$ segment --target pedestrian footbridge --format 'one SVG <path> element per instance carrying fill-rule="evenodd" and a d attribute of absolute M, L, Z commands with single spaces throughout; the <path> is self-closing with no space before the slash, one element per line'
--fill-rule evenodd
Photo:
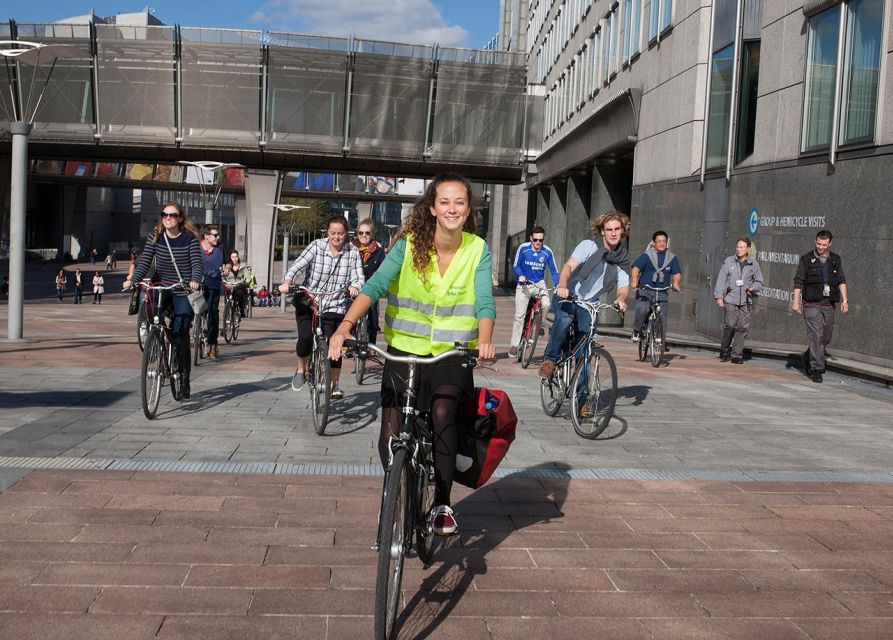
<path fill-rule="evenodd" d="M 220 160 L 259 169 L 303 169 L 389 175 L 429 175 L 453 169 L 487 183 L 520 181 L 528 102 L 524 54 L 256 31 L 166 26 L 131 26 L 108 24 L 0 24 L 0 39 L 71 45 L 84 52 L 81 58 L 57 60 L 30 135 L 30 155 L 66 159 L 134 161 Z M 11 64 L 12 94 L 0 91 L 0 120 L 15 120 L 15 102 L 22 106 L 46 84 L 50 62 L 39 67 Z"/>

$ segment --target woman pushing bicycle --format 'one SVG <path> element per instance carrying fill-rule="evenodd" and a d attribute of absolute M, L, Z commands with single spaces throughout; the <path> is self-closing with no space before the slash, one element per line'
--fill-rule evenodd
<path fill-rule="evenodd" d="M 326 337 L 331 336 L 342 321 L 349 300 L 343 295 L 344 289 L 354 298 L 365 281 L 360 254 L 356 247 L 347 242 L 349 223 L 343 216 L 333 216 L 326 222 L 327 237 L 315 240 L 307 246 L 290 267 L 279 288 L 281 293 L 287 294 L 296 275 L 309 269 L 309 275 L 305 278 L 304 287 L 314 291 L 337 291 L 339 295 L 327 295 L 321 300 L 319 310 L 320 327 Z M 307 379 L 313 342 L 312 323 L 313 309 L 303 298 L 303 294 L 296 294 L 295 299 L 295 315 L 298 333 L 296 351 L 298 359 L 297 388 L 303 387 Z M 336 357 L 331 358 L 331 398 L 336 399 L 343 398 L 344 394 L 339 385 L 341 366 L 340 348 Z"/>
<path fill-rule="evenodd" d="M 355 324 L 379 298 L 386 297 L 385 336 L 389 353 L 400 355 L 433 356 L 453 349 L 457 341 L 476 345 L 481 359 L 494 359 L 495 353 L 492 337 L 496 313 L 492 292 L 490 253 L 485 241 L 474 234 L 472 189 L 467 179 L 455 174 L 443 174 L 434 179 L 414 206 L 411 215 L 397 234 L 384 262 L 351 306 L 330 342 L 330 357 L 338 357 Z M 459 528 L 449 504 L 458 446 L 456 418 L 463 400 L 473 394 L 474 383 L 471 369 L 463 366 L 463 358 L 455 357 L 432 366 L 421 366 L 416 409 L 431 412 L 434 428 L 435 494 L 432 514 L 434 534 L 453 535 Z M 386 361 L 382 383 L 382 421 L 378 447 L 383 467 L 388 465 L 390 440 L 400 432 L 401 392 L 406 386 L 407 366 Z"/>
<path fill-rule="evenodd" d="M 204 267 L 196 228 L 185 215 L 183 208 L 177 203 L 169 202 L 163 205 L 159 220 L 148 239 L 132 273 L 123 284 L 124 289 L 130 288 L 132 282 L 138 283 L 147 275 L 154 261 L 157 278 L 163 283 L 186 282 L 193 291 L 197 290 L 204 277 Z M 172 330 L 179 360 L 179 370 L 181 374 L 181 399 L 188 399 L 190 395 L 190 372 L 191 368 L 190 333 L 193 311 L 184 289 L 165 298 L 173 303 L 173 323 Z"/>

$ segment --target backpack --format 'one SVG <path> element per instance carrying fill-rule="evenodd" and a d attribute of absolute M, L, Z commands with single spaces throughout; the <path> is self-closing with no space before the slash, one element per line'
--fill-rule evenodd
<path fill-rule="evenodd" d="M 459 443 L 455 481 L 474 489 L 479 488 L 489 479 L 507 453 L 511 443 L 515 438 L 517 417 L 507 393 L 500 390 L 481 388 L 475 388 L 474 396 L 468 399 L 460 409 L 459 422 Z"/>

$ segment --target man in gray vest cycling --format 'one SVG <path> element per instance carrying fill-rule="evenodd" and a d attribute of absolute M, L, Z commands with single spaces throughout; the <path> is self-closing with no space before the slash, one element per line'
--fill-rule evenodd
<path fill-rule="evenodd" d="M 658 288 L 669 287 L 678 292 L 681 291 L 681 271 L 678 259 L 668 248 L 668 235 L 663 229 L 653 233 L 651 245 L 634 261 L 631 272 L 630 285 L 636 292 L 636 300 L 632 339 L 633 342 L 638 342 L 640 333 L 650 311 L 651 304 L 657 295 L 660 302 L 667 302 L 667 292 L 657 292 L 647 289 L 638 289 L 640 284 Z"/>

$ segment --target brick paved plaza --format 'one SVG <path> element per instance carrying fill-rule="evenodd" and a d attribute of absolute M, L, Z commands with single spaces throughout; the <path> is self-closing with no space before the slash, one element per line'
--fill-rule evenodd
<path fill-rule="evenodd" d="M 566 415 L 547 419 L 540 410 L 535 366 L 526 371 L 503 358 L 494 370 L 479 370 L 479 382 L 508 390 L 520 416 L 518 437 L 498 477 L 476 493 L 458 489 L 453 497 L 461 531 L 426 570 L 413 558 L 407 564 L 402 638 L 687 638 L 893 638 L 893 476 L 890 472 L 893 392 L 832 373 L 818 386 L 782 361 L 755 359 L 740 367 L 719 363 L 714 352 L 674 349 L 667 368 L 634 362 L 633 345 L 616 337 L 604 339 L 619 363 L 621 391 L 617 418 L 601 439 L 589 442 L 576 437 Z M 101 306 L 36 301 L 26 306 L 26 344 L 0 343 L 0 480 L 0 638 L 370 638 L 375 554 L 371 551 L 381 482 L 377 470 L 377 368 L 362 388 L 345 374 L 347 398 L 333 406 L 334 418 L 325 437 L 316 436 L 306 412 L 308 398 L 287 388 L 294 365 L 292 316 L 261 308 L 245 323 L 238 345 L 221 347 L 221 361 L 194 370 L 192 399 L 179 405 L 164 390 L 157 420 L 146 421 L 139 406 L 139 355 L 122 299 L 112 296 Z M 508 338 L 509 299 L 500 298 L 497 341 L 504 356 Z"/>

